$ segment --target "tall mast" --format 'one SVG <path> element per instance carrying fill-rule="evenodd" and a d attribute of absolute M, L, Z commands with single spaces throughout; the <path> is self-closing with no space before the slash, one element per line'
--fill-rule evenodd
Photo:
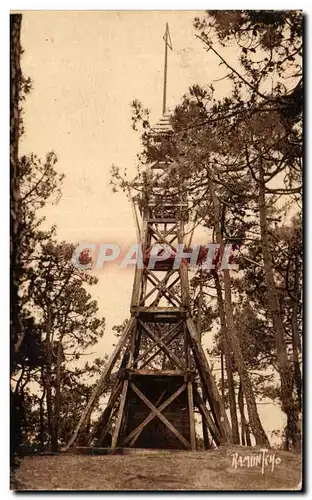
<path fill-rule="evenodd" d="M 167 80 L 168 60 L 168 46 L 172 51 L 172 46 L 168 23 L 166 23 L 166 29 L 165 34 L 163 38 L 165 42 L 165 51 L 164 72 L 164 76 L 163 97 L 163 108 L 162 112 L 165 116 L 166 108 L 167 86 Z"/>

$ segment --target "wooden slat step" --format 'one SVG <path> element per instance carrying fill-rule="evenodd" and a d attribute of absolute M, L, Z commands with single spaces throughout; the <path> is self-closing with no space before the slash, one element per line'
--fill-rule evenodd
<path fill-rule="evenodd" d="M 186 314 L 186 310 L 182 308 L 170 307 L 138 307 L 136 312 L 136 316 L 143 321 L 148 322 L 152 322 L 159 323 L 163 322 L 168 323 L 173 323 L 179 321 L 184 318 Z"/>

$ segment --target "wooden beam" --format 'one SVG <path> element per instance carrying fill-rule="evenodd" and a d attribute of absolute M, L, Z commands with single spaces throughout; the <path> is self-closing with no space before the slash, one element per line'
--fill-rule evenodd
<path fill-rule="evenodd" d="M 196 451 L 196 444 L 195 423 L 194 413 L 193 392 L 193 387 L 192 382 L 188 382 L 187 386 L 188 398 L 189 419 L 190 427 L 190 439 L 191 447 L 192 451 Z"/>
<path fill-rule="evenodd" d="M 132 293 L 131 304 L 131 308 L 138 306 L 140 298 L 141 285 L 144 269 L 140 269 L 136 266 Z M 148 240 L 148 225 L 146 220 L 143 220 L 141 235 L 141 240 L 142 248 L 145 248 L 145 246 Z"/>
<path fill-rule="evenodd" d="M 152 235 L 155 241 L 153 244 L 165 244 L 170 247 L 173 251 L 176 251 L 176 247 L 175 247 L 171 244 L 166 239 L 167 236 L 172 234 L 172 228 L 165 232 L 166 233 L 161 234 L 155 226 L 153 228 L 149 228 L 153 231 L 154 234 Z M 151 246 L 147 248 L 147 251 L 150 251 L 152 247 L 153 246 Z"/>
<path fill-rule="evenodd" d="M 181 285 L 181 289 L 182 305 L 187 309 L 191 308 L 190 307 L 189 291 L 188 276 L 188 267 L 186 263 L 182 261 L 181 261 L 179 269 L 180 279 Z"/>
<path fill-rule="evenodd" d="M 203 437 L 204 445 L 205 449 L 210 449 L 209 435 L 208 432 L 207 424 L 204 417 L 201 414 L 202 418 L 202 427 Z"/>
<path fill-rule="evenodd" d="M 162 291 L 159 289 L 157 293 L 157 295 L 155 301 L 158 305 L 160 300 L 163 295 Z M 168 283 L 168 282 L 172 274 L 170 269 L 169 271 L 166 272 L 166 274 L 165 278 L 166 282 L 165 283 L 167 287 Z M 147 271 L 146 275 L 149 280 L 148 273 Z"/>
<path fill-rule="evenodd" d="M 169 223 L 176 224 L 177 220 L 176 218 L 153 218 L 149 217 L 148 219 L 147 217 L 147 222 L 152 223 Z"/>
<path fill-rule="evenodd" d="M 158 225 L 160 224 L 155 224 L 149 223 L 149 227 L 151 232 L 152 232 L 152 236 L 154 239 L 158 238 L 159 240 L 160 235 L 163 235 L 163 237 L 172 236 L 173 234 L 176 238 L 176 234 L 177 222 L 168 229 L 167 227 L 167 223 L 168 223 L 166 219 L 163 219 L 165 223 L 165 227 L 163 228 Z"/>
<path fill-rule="evenodd" d="M 170 228 L 169 230 L 160 228 L 154 225 L 154 227 L 150 227 L 151 232 L 152 230 L 152 238 L 154 239 L 154 243 L 152 244 L 166 244 L 170 246 L 173 250 L 176 250 L 177 236 L 176 232 L 174 230 L 177 228 Z M 166 234 L 166 238 L 164 237 L 162 238 L 158 235 L 162 235 Z M 170 238 L 171 235 L 171 240 Z"/>
<path fill-rule="evenodd" d="M 231 429 L 223 401 L 220 396 L 207 359 L 201 344 L 198 340 L 198 335 L 193 320 L 189 317 L 186 321 L 190 338 L 191 345 L 196 363 L 205 389 L 211 400 L 211 407 L 214 417 L 222 435 L 222 441 L 232 443 L 232 434 Z"/>
<path fill-rule="evenodd" d="M 165 343 L 159 338 L 157 338 L 157 337 L 148 325 L 143 323 L 141 320 L 138 320 L 142 327 L 151 339 L 159 345 L 163 352 L 165 352 L 171 361 L 182 370 L 183 370 L 183 366 L 181 365 L 180 361 L 176 355 L 172 353 Z"/>
<path fill-rule="evenodd" d="M 166 334 L 159 338 L 163 341 L 167 340 L 166 341 L 167 345 L 169 345 L 177 336 L 181 334 L 180 330 L 181 326 L 180 322 L 174 326 L 174 328 L 169 330 Z M 159 348 L 147 359 L 141 364 L 140 369 L 142 369 L 152 361 L 152 360 L 163 350 Z M 157 344 L 155 341 L 154 344 L 153 344 L 147 348 L 145 352 L 137 359 L 137 363 L 143 359 Z"/>
<path fill-rule="evenodd" d="M 170 276 L 168 277 L 166 276 L 161 282 L 150 270 L 146 269 L 147 273 L 146 272 L 147 278 L 152 284 L 155 287 L 147 293 L 142 296 L 139 303 L 139 306 L 142 306 L 145 302 L 154 292 L 158 290 L 158 294 L 161 290 L 163 296 L 170 302 L 173 307 L 177 307 L 182 304 L 178 297 L 171 292 L 170 289 L 173 284 L 171 286 L 167 286 L 167 282 Z"/>
<path fill-rule="evenodd" d="M 135 334 L 134 343 L 133 359 L 132 366 L 133 368 L 137 368 L 137 359 L 139 355 L 140 349 L 141 340 L 142 330 L 143 329 L 138 326 L 134 329 Z"/>
<path fill-rule="evenodd" d="M 189 310 L 190 308 L 189 284 L 188 281 L 188 266 L 186 262 L 182 260 L 181 261 L 179 268 L 179 272 L 181 284 L 181 294 L 183 307 L 184 307 Z M 180 245 L 183 244 L 184 236 L 184 226 L 183 221 L 180 221 L 180 225 L 177 231 L 178 238 L 178 242 Z"/>
<path fill-rule="evenodd" d="M 157 314 L 157 313 L 164 314 L 173 315 L 173 314 L 177 315 L 178 314 L 182 315 L 185 314 L 185 309 L 182 307 L 169 307 L 167 306 L 161 307 L 145 306 L 143 307 L 138 307 L 137 310 L 138 313 L 142 313 Z"/>
<path fill-rule="evenodd" d="M 203 418 L 217 446 L 221 443 L 222 439 L 221 435 L 212 418 L 204 402 L 198 392 L 199 391 L 194 391 L 194 397 L 195 403 L 200 411 Z"/>
<path fill-rule="evenodd" d="M 140 307 L 136 309 L 136 316 L 140 319 L 148 323 L 170 323 L 172 324 L 182 320 L 186 315 L 186 311 L 182 307 L 178 308 L 168 307 Z"/>
<path fill-rule="evenodd" d="M 101 431 L 95 441 L 95 446 L 101 446 L 101 444 L 104 440 L 107 434 L 111 427 L 111 419 L 109 419 L 103 427 L 102 429 L 101 427 Z M 113 411 L 112 410 L 110 417 L 113 418 L 115 412 Z M 89 446 L 90 446 L 92 442 L 92 441 L 87 444 Z"/>
<path fill-rule="evenodd" d="M 130 368 L 133 364 L 134 360 L 134 356 L 136 345 L 137 332 L 136 329 L 133 328 L 131 334 L 131 339 L 129 344 L 129 348 L 128 352 L 129 356 L 128 361 L 126 365 L 126 368 Z"/>
<path fill-rule="evenodd" d="M 136 204 L 135 204 L 129 188 L 128 187 L 128 192 L 132 210 L 136 228 L 137 242 L 140 243 L 141 239 L 141 232 L 138 215 L 137 212 L 137 208 Z"/>
<path fill-rule="evenodd" d="M 162 414 L 145 396 L 135 385 L 132 381 L 131 386 L 131 388 L 137 395 L 150 409 L 168 428 L 182 443 L 188 449 L 190 449 L 190 445 L 187 441 L 181 434 Z"/>
<path fill-rule="evenodd" d="M 118 441 L 119 434 L 125 405 L 128 387 L 129 381 L 125 380 L 123 384 L 122 394 L 121 397 L 120 404 L 118 412 L 118 415 L 115 428 L 113 433 L 112 442 L 112 449 L 115 449 L 117 445 Z"/>
<path fill-rule="evenodd" d="M 185 370 L 164 370 L 158 371 L 160 370 L 134 369 L 130 369 L 129 372 L 130 375 L 134 375 L 155 376 L 168 376 L 172 377 L 173 376 L 178 376 L 182 377 L 186 374 Z"/>
<path fill-rule="evenodd" d="M 141 286 L 144 269 L 140 269 L 136 266 L 135 272 L 133 285 L 131 303 L 131 311 L 133 307 L 137 307 L 139 305 L 140 299 Z"/>
<path fill-rule="evenodd" d="M 82 414 L 80 419 L 72 435 L 67 444 L 63 447 L 61 451 L 66 451 L 73 445 L 77 438 L 79 432 L 85 421 L 89 418 L 96 403 L 99 397 L 104 390 L 112 370 L 117 359 L 129 335 L 136 323 L 136 319 L 132 317 L 128 322 L 128 323 L 113 352 L 110 357 L 104 370 L 89 400 L 85 409 Z"/>
<path fill-rule="evenodd" d="M 138 430 L 141 424 L 133 431 L 136 432 L 134 436 L 131 440 L 129 444 L 130 447 L 134 446 L 134 445 L 136 441 L 140 435 L 145 426 L 145 425 L 139 430 Z M 166 389 L 165 389 L 157 400 L 155 404 L 155 405 L 157 408 L 159 404 L 164 396 L 166 392 Z M 153 417 L 154 419 L 154 415 L 151 411 L 149 415 L 153 415 L 152 419 Z M 146 418 L 144 421 L 145 422 Z"/>
<path fill-rule="evenodd" d="M 147 277 L 150 282 L 157 288 L 161 288 L 163 292 L 168 292 L 166 293 L 162 294 L 166 296 L 167 300 L 169 300 L 174 307 L 176 307 L 183 304 L 177 295 L 172 293 L 170 290 L 179 280 L 180 279 L 179 275 L 172 283 L 168 284 L 168 282 L 169 278 L 175 273 L 179 271 L 177 270 L 171 270 L 167 271 L 167 275 L 161 282 L 158 278 L 151 270 L 147 269 Z M 170 296 L 174 302 L 175 300 L 178 304 L 173 303 L 170 299 Z M 155 284 L 156 281 L 156 286 Z"/>
<path fill-rule="evenodd" d="M 156 227 L 153 228 L 153 232 L 159 237 L 157 238 L 163 239 L 161 240 L 165 241 L 166 237 L 172 235 L 173 233 L 177 228 L 177 224 L 175 224 L 175 225 L 167 230 L 162 234 L 163 233 L 159 232 L 158 228 Z M 154 238 L 154 235 L 153 236 Z"/>
<path fill-rule="evenodd" d="M 112 409 L 116 402 L 121 392 L 122 388 L 122 381 L 118 379 L 112 391 L 108 402 L 102 414 L 95 425 L 93 431 L 89 437 L 87 443 L 88 446 L 91 445 L 92 441 L 94 438 L 98 441 L 100 441 L 100 437 L 102 434 L 103 429 L 104 429 L 110 417 Z"/>

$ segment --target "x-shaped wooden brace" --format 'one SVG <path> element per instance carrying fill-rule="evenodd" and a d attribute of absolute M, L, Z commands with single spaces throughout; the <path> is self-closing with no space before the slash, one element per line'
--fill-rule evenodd
<path fill-rule="evenodd" d="M 147 324 L 143 323 L 139 318 L 138 322 L 142 327 L 149 337 L 154 341 L 155 345 L 157 344 L 163 352 L 165 352 L 169 358 L 179 369 L 183 370 L 184 368 L 181 364 L 179 359 L 178 358 L 175 354 L 171 352 L 167 345 L 163 342 L 161 338 L 157 337 L 156 335 Z"/>
<path fill-rule="evenodd" d="M 161 287 L 162 288 L 158 288 L 157 296 L 153 302 L 153 305 L 158 305 L 160 300 L 163 296 L 167 296 L 165 294 L 165 292 L 163 292 L 163 288 Z M 168 282 L 170 278 L 174 273 L 176 271 L 170 270 L 166 272 L 166 275 L 162 282 L 162 283 L 166 284 L 164 286 L 169 289 L 170 288 L 170 284 L 168 287 Z M 156 284 L 152 278 L 146 273 L 147 278 L 152 284 L 156 286 Z M 176 281 L 175 279 L 175 283 L 176 283 L 178 279 L 178 277 Z"/>
<path fill-rule="evenodd" d="M 163 230 L 166 232 L 162 233 L 156 225 L 153 228 L 150 224 L 149 229 L 154 239 L 155 240 L 153 244 L 158 243 L 163 244 L 161 243 L 166 243 L 171 246 L 173 250 L 175 249 L 172 245 L 175 240 L 177 239 L 177 235 L 174 231 L 178 228 L 176 224 L 175 225 L 168 229 Z M 169 240 L 165 239 L 171 235 L 173 235 L 171 239 Z"/>
<path fill-rule="evenodd" d="M 175 224 L 175 225 L 166 231 L 162 234 L 159 231 L 156 227 L 152 228 L 149 225 L 149 230 L 151 231 L 152 235 L 156 242 L 152 244 L 154 245 L 156 243 L 162 244 L 166 244 L 171 247 L 171 248 L 175 253 L 176 249 L 172 244 L 172 243 L 176 238 L 177 240 L 177 235 L 174 235 L 174 237 L 171 241 L 171 242 L 167 241 L 166 238 L 168 235 L 172 234 L 173 231 L 177 229 L 177 224 Z M 151 251 L 152 246 L 152 245 L 148 247 L 147 252 Z"/>
<path fill-rule="evenodd" d="M 167 341 L 167 345 L 169 345 L 180 333 L 181 326 L 181 322 L 180 322 L 176 324 L 168 331 L 162 336 L 161 335 L 160 340 L 164 342 L 166 339 Z M 155 342 L 147 348 L 137 359 L 133 361 L 133 364 L 137 364 L 140 361 L 145 358 L 145 357 L 157 344 L 157 342 Z M 160 353 L 162 349 L 160 348 L 146 360 L 144 362 L 140 367 L 140 369 L 144 368 L 155 357 Z"/>
<path fill-rule="evenodd" d="M 179 307 L 182 303 L 179 298 L 172 293 L 170 289 L 180 280 L 179 275 L 169 286 L 167 283 L 169 278 L 176 272 L 178 272 L 178 270 L 169 271 L 165 277 L 161 280 L 149 269 L 145 269 L 146 274 L 147 278 L 155 287 L 147 293 L 141 300 L 139 305 L 143 305 L 148 298 L 157 290 L 161 290 L 163 292 L 163 296 L 175 307 Z"/>
<path fill-rule="evenodd" d="M 151 412 L 140 425 L 129 434 L 125 439 L 124 444 L 126 444 L 130 441 L 135 437 L 137 438 L 144 428 L 153 418 L 158 417 L 167 427 L 183 444 L 187 449 L 190 449 L 190 445 L 188 442 L 181 434 L 167 419 L 161 412 L 175 399 L 186 389 L 186 383 L 182 386 L 160 406 L 158 408 L 148 400 L 142 392 L 138 388 L 132 381 L 130 384 L 131 388 L 140 399 L 150 408 Z"/>
<path fill-rule="evenodd" d="M 154 417 L 155 416 L 153 412 L 150 412 L 150 413 L 141 424 L 131 432 L 131 436 L 134 432 L 134 435 L 129 443 L 130 446 L 133 446 L 146 425 L 151 421 Z M 166 390 L 164 390 L 161 394 L 157 400 L 155 404 L 155 408 L 156 406 L 160 412 L 161 410 L 157 407 L 160 403 L 166 392 Z M 130 434 L 129 437 L 130 439 Z"/>

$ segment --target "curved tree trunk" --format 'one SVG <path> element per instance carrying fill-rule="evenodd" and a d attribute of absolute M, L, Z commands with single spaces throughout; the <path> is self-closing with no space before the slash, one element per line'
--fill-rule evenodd
<path fill-rule="evenodd" d="M 202 311 L 204 299 L 203 296 L 203 286 L 202 275 L 202 271 L 200 268 L 200 285 L 199 300 L 198 304 L 197 323 L 196 327 L 198 334 L 200 342 L 201 344 L 202 338 Z M 203 438 L 205 449 L 209 449 L 210 447 L 209 437 L 207 428 L 206 423 L 202 417 L 202 428 Z M 204 389 L 203 392 L 203 400 L 206 405 L 206 398 L 204 394 Z"/>
<path fill-rule="evenodd" d="M 20 300 L 18 295 L 20 283 L 21 261 L 21 243 L 20 245 L 22 231 L 21 224 L 21 204 L 20 181 L 19 150 L 19 143 L 21 123 L 20 110 L 20 97 L 22 81 L 22 74 L 20 61 L 21 55 L 21 34 L 22 14 L 10 14 L 10 73 L 11 81 L 10 104 L 10 258 L 11 284 L 10 293 L 11 297 L 10 304 L 11 338 L 12 344 L 11 351 L 12 361 L 14 361 L 14 353 L 18 352 L 24 339 L 24 331 L 22 325 L 20 314 Z"/>
<path fill-rule="evenodd" d="M 232 306 L 231 289 L 231 281 L 228 268 L 223 270 L 224 284 L 224 304 L 226 323 L 228 334 L 229 345 L 233 353 L 235 362 L 239 373 L 245 395 L 251 429 L 256 441 L 256 445 L 262 445 L 269 446 L 269 440 L 262 426 L 258 413 L 255 396 L 253 390 L 252 384 L 247 370 L 245 365 L 239 338 L 235 325 Z M 219 204 L 216 196 L 214 183 L 210 177 L 209 182 L 211 199 L 213 206 L 213 216 L 215 233 L 217 242 L 222 248 L 223 242 L 220 225 L 219 210 Z"/>
<path fill-rule="evenodd" d="M 222 293 L 219 277 L 217 272 L 213 272 L 217 293 L 217 297 L 220 320 L 221 325 L 222 345 L 223 350 L 225 357 L 227 378 L 229 395 L 229 399 L 230 411 L 232 428 L 233 444 L 239 444 L 239 431 L 237 414 L 236 403 L 232 365 L 231 355 L 229 347 L 228 331 L 227 330 Z"/>
<path fill-rule="evenodd" d="M 270 249 L 268 233 L 265 195 L 266 185 L 265 187 L 264 173 L 261 159 L 260 158 L 259 173 L 259 210 L 262 250 L 264 266 L 265 280 L 267 291 L 267 297 L 275 334 L 277 357 L 277 363 L 280 380 L 280 395 L 282 404 L 282 408 L 287 417 L 287 432 L 294 446 L 298 446 L 300 439 L 298 424 L 298 409 L 293 397 L 293 376 L 291 366 L 288 359 L 287 347 L 285 339 L 285 334 L 277 289 L 275 284 L 272 257 Z"/>

